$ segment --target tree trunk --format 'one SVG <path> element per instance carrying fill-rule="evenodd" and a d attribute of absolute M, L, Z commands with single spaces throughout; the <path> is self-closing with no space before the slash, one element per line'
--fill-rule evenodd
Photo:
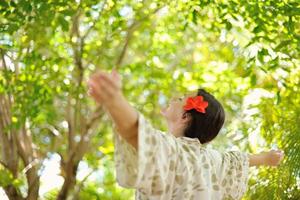
<path fill-rule="evenodd" d="M 66 175 L 65 176 L 64 184 L 63 185 L 58 195 L 57 200 L 66 200 L 71 189 L 75 186 L 76 182 L 76 176 L 79 162 L 74 163 L 71 159 L 71 161 L 67 163 L 65 167 L 64 168 L 62 164 L 62 166 L 64 169 Z"/>
<path fill-rule="evenodd" d="M 37 200 L 39 196 L 40 178 L 38 175 L 37 170 L 37 168 L 35 166 L 28 170 L 28 172 L 26 174 L 28 186 L 28 193 L 26 199 L 27 200 Z"/>

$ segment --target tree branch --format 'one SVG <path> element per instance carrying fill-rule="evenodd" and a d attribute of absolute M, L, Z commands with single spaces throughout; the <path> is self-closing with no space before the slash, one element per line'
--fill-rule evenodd
<path fill-rule="evenodd" d="M 1 58 L 3 65 L 4 69 L 7 70 L 8 70 L 7 67 L 5 60 L 4 53 L 3 49 L 1 48 L 0 47 Z"/>
<path fill-rule="evenodd" d="M 8 165 L 7 164 L 0 160 L 0 164 L 6 168 L 9 169 Z"/>
<path fill-rule="evenodd" d="M 99 14 L 97 18 L 93 21 L 93 23 L 82 37 L 82 38 L 83 43 L 89 34 L 94 28 L 96 24 L 96 22 L 100 20 L 100 17 L 103 15 L 101 15 L 107 2 L 107 0 L 105 0 L 103 3 L 103 4 L 99 12 Z"/>
<path fill-rule="evenodd" d="M 68 100 L 66 110 L 66 117 L 68 125 L 68 149 L 69 153 L 73 148 L 74 144 L 74 128 L 75 130 L 72 117 L 72 113 L 71 98 L 72 98 L 70 94 L 68 97 Z"/>
<path fill-rule="evenodd" d="M 89 178 L 87 177 L 91 176 L 94 171 L 92 171 L 94 170 L 90 171 L 76 187 L 75 190 L 72 200 L 78 200 L 79 198 L 79 196 L 80 192 L 84 185 L 84 182 Z"/>
<path fill-rule="evenodd" d="M 104 113 L 104 111 L 103 111 L 101 106 L 97 107 L 92 116 L 89 120 L 86 125 L 86 128 L 85 129 L 87 133 L 93 125 L 94 125 L 97 120 L 98 119 L 102 117 Z"/>
<path fill-rule="evenodd" d="M 127 32 L 125 40 L 124 45 L 118 58 L 115 64 L 114 68 L 117 70 L 118 70 L 122 63 L 129 45 L 130 42 L 132 38 L 133 33 L 142 22 L 151 16 L 156 13 L 161 9 L 164 7 L 158 7 L 152 13 L 148 15 L 143 17 L 137 21 L 136 21 L 130 25 L 130 26 L 127 30 Z"/>
<path fill-rule="evenodd" d="M 19 133 L 13 134 L 15 135 L 14 139 L 16 143 L 18 151 L 18 153 L 20 156 L 24 164 L 25 168 L 24 167 L 23 172 L 24 174 L 25 172 L 28 186 L 27 196 L 26 199 L 30 200 L 34 200 L 37 199 L 39 190 L 39 183 L 38 168 L 35 166 L 39 163 L 40 163 L 38 159 L 35 151 L 33 148 L 33 143 L 30 132 L 26 129 L 25 125 L 23 125 L 21 129 L 20 128 Z"/>

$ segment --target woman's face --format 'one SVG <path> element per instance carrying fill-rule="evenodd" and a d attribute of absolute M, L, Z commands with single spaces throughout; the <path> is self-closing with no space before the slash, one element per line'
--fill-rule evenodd
<path fill-rule="evenodd" d="M 187 98 L 196 96 L 197 92 L 198 91 L 192 91 L 194 92 L 189 92 L 189 93 L 182 96 L 175 96 L 170 99 L 168 107 L 161 110 L 161 114 L 165 117 L 168 123 L 178 123 L 182 122 L 184 112 L 185 112 L 183 108 L 186 103 Z"/>

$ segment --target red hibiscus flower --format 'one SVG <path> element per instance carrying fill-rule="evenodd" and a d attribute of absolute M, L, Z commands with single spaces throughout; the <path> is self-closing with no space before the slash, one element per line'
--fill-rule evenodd
<path fill-rule="evenodd" d="M 184 110 L 186 110 L 186 111 L 194 109 L 198 111 L 199 112 L 204 113 L 206 112 L 205 109 L 206 108 L 208 107 L 208 102 L 206 101 L 204 101 L 203 96 L 198 96 L 194 97 L 189 97 L 186 101 L 186 105 L 184 106 Z"/>

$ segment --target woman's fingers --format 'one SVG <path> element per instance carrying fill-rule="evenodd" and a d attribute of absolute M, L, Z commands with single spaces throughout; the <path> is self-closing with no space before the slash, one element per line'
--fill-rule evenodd
<path fill-rule="evenodd" d="M 100 103 L 104 100 L 103 99 L 100 89 L 96 83 L 92 80 L 89 80 L 89 91 L 88 91 L 91 96 L 99 103 Z"/>
<path fill-rule="evenodd" d="M 122 82 L 121 77 L 118 73 L 116 69 L 113 69 L 111 73 L 111 76 L 113 80 L 116 84 L 119 89 L 123 88 L 122 87 Z"/>
<path fill-rule="evenodd" d="M 105 99 L 106 97 L 108 101 L 111 97 L 112 99 L 116 93 L 120 91 L 119 90 L 116 86 L 117 85 L 112 84 L 112 81 L 110 77 L 107 76 L 109 75 L 104 74 L 100 74 L 99 77 L 99 79 L 97 79 L 99 86 L 105 95 Z"/>
<path fill-rule="evenodd" d="M 105 83 L 107 85 L 108 87 L 108 85 L 117 90 L 118 90 L 120 89 L 118 85 L 117 80 L 115 80 L 112 78 L 114 77 L 105 73 L 100 73 L 99 76 Z"/>
<path fill-rule="evenodd" d="M 91 89 L 91 95 L 99 101 L 103 102 L 104 103 L 109 103 L 116 95 L 116 94 L 120 92 L 120 87 L 119 87 L 117 82 L 115 81 L 113 76 L 109 74 L 101 72 L 100 72 L 93 74 L 88 82 L 89 86 Z"/>
<path fill-rule="evenodd" d="M 280 150 L 272 150 L 268 152 L 269 158 L 268 160 L 269 164 L 269 165 L 274 166 L 275 166 L 279 165 L 282 160 L 284 157 L 284 152 Z"/>
<path fill-rule="evenodd" d="M 94 74 L 91 77 L 91 79 L 97 81 L 97 82 L 100 81 L 104 81 L 106 82 L 102 84 L 110 85 L 112 85 L 110 86 L 116 89 L 120 89 L 118 85 L 118 80 L 114 80 L 115 77 L 103 72 L 98 72 Z"/>

